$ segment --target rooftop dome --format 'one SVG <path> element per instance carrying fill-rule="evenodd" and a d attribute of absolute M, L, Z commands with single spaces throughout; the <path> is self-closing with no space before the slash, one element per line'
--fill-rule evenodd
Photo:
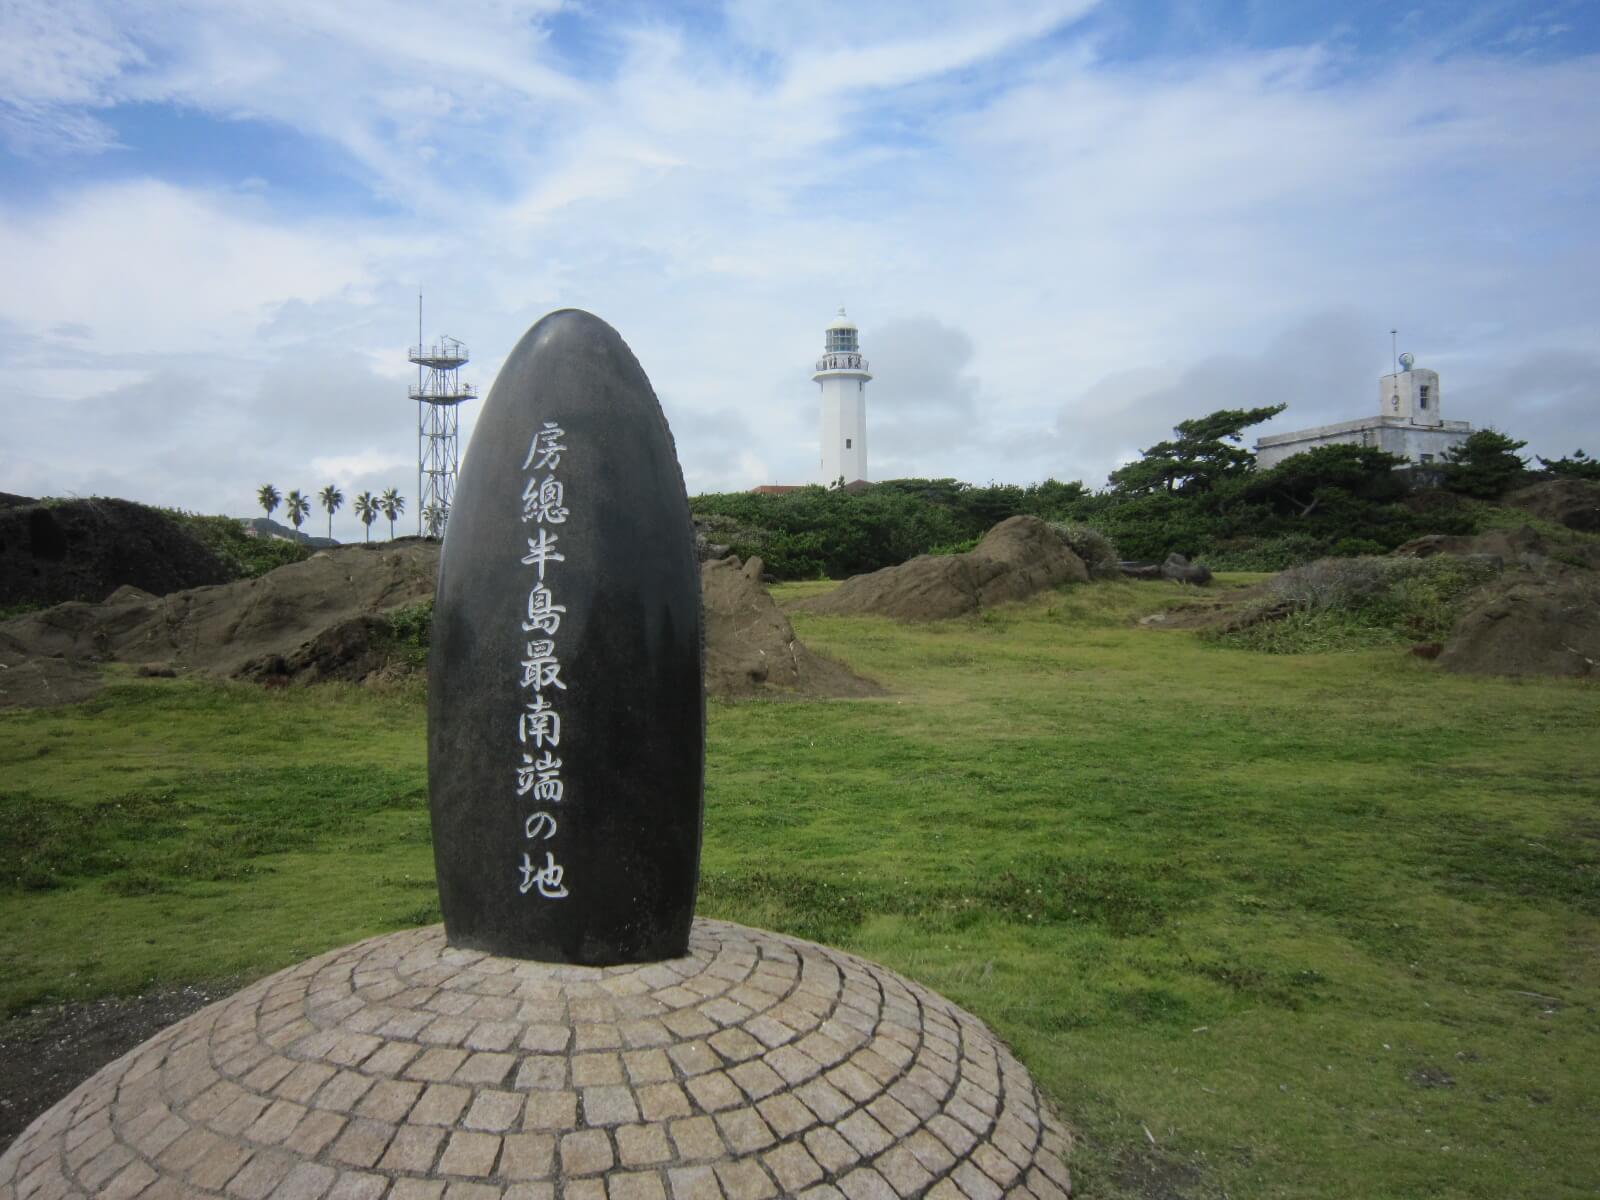
<path fill-rule="evenodd" d="M 856 324 L 847 317 L 845 309 L 842 306 L 838 311 L 838 317 L 826 327 L 828 330 L 845 329 L 853 330 L 857 329 Z"/>

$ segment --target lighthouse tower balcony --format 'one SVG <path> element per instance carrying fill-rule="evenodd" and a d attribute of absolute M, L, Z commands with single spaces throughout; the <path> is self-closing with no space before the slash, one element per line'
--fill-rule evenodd
<path fill-rule="evenodd" d="M 834 375 L 847 376 L 870 380 L 869 365 L 864 356 L 857 352 L 826 353 L 816 360 L 814 380 L 819 380 L 825 376 Z"/>

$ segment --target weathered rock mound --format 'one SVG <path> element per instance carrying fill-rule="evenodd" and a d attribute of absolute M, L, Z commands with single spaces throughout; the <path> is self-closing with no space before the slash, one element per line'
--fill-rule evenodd
<path fill-rule="evenodd" d="M 1503 502 L 1543 518 L 1581 532 L 1600 532 L 1600 482 L 1574 479 L 1558 479 L 1535 484 L 1512 493 Z"/>
<path fill-rule="evenodd" d="M 1086 583 L 1090 577 L 1084 563 L 1042 519 L 1015 515 L 992 528 L 975 549 L 963 555 L 921 556 L 900 565 L 850 578 L 830 593 L 801 602 L 796 609 L 840 615 L 876 614 L 907 621 L 925 621 L 959 617 L 1030 596 L 1065 583 Z"/>
<path fill-rule="evenodd" d="M 121 588 L 105 603 L 68 602 L 0 624 L 0 662 L 54 657 L 77 662 L 167 663 L 180 669 L 215 675 L 306 680 L 333 678 L 360 680 L 384 668 L 370 636 L 384 625 L 376 615 L 432 597 L 437 573 L 438 545 L 416 541 L 396 548 L 354 547 L 322 552 L 303 562 L 286 565 L 255 579 L 185 590 L 159 598 L 133 588 Z"/>
<path fill-rule="evenodd" d="M 1526 524 L 1515 529 L 1495 529 L 1472 535 L 1448 535 L 1434 534 L 1417 537 L 1397 547 L 1391 554 L 1399 557 L 1428 558 L 1440 554 L 1496 558 L 1503 564 L 1533 566 L 1541 565 L 1551 552 L 1543 536 Z"/>
<path fill-rule="evenodd" d="M 1454 673 L 1562 676 L 1600 679 L 1600 578 L 1586 571 L 1505 576 L 1482 589 L 1458 622 L 1437 662 Z"/>
<path fill-rule="evenodd" d="M 120 587 L 102 603 L 69 602 L 0 623 L 0 708 L 81 702 L 101 685 L 97 663 L 135 663 L 145 675 L 193 672 L 278 686 L 337 681 L 372 684 L 401 677 L 422 665 L 418 648 L 397 646 L 389 613 L 433 597 L 439 557 L 438 543 L 406 540 L 381 548 L 353 546 L 325 552 L 252 579 L 158 596 L 131 586 Z M 761 560 L 707 562 L 701 570 L 707 621 L 707 687 L 714 696 L 862 696 L 882 693 L 876 684 L 805 648 L 761 584 Z"/>
<path fill-rule="evenodd" d="M 707 561 L 702 564 L 702 589 L 706 626 L 706 685 L 709 695 L 725 698 L 768 696 L 846 697 L 880 694 L 882 689 L 837 663 L 814 654 L 798 640 L 789 621 L 762 585 L 763 561 L 754 556 L 741 567 L 736 557 Z"/>
<path fill-rule="evenodd" d="M 120 499 L 94 499 L 44 503 L 10 496 L 15 502 L 0 506 L 0 605 L 45 604 L 73 601 L 100 602 L 119 586 L 129 585 L 157 595 L 225 581 L 231 577 L 226 563 L 161 511 Z"/>
<path fill-rule="evenodd" d="M 1600 541 L 1578 533 L 1548 538 L 1530 526 L 1525 525 L 1512 529 L 1494 529 L 1473 535 L 1425 535 L 1404 543 L 1392 552 L 1395 556 L 1425 558 L 1440 554 L 1448 554 L 1491 561 L 1497 565 L 1520 567 L 1542 570 L 1554 562 L 1600 570 Z"/>

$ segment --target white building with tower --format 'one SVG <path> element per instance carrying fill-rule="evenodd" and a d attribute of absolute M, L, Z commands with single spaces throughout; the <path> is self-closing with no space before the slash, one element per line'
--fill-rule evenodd
<path fill-rule="evenodd" d="M 816 361 L 813 379 L 821 389 L 821 483 L 826 486 L 842 483 L 846 484 L 868 480 L 865 383 L 871 380 L 867 362 L 860 353 L 857 327 L 840 307 L 838 317 L 826 328 L 824 354 Z"/>
<path fill-rule="evenodd" d="M 1469 422 L 1443 420 L 1439 373 L 1415 366 L 1414 356 L 1408 352 L 1399 356 L 1399 371 L 1380 377 L 1379 410 L 1377 416 L 1259 438 L 1255 447 L 1259 468 L 1268 469 L 1290 457 L 1322 445 L 1347 444 L 1370 446 L 1423 466 L 1442 461 L 1447 450 L 1464 443 L 1474 430 Z"/>

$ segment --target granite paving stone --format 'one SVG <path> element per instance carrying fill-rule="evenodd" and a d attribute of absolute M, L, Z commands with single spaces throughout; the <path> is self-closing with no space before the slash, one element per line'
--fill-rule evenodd
<path fill-rule="evenodd" d="M 671 1200 L 724 1200 L 723 1194 L 712 1167 L 707 1166 L 674 1167 L 667 1171 Z"/>
<path fill-rule="evenodd" d="M 443 1174 L 485 1177 L 491 1173 L 501 1149 L 501 1138 L 495 1135 L 463 1130 L 452 1132 L 438 1163 L 438 1171 Z"/>
<path fill-rule="evenodd" d="M 534 1091 L 528 1093 L 524 1115 L 524 1128 L 531 1130 L 564 1130 L 577 1127 L 578 1095 L 573 1091 Z"/>
<path fill-rule="evenodd" d="M 437 1127 L 411 1125 L 399 1129 L 387 1148 L 378 1165 L 388 1171 L 420 1173 L 428 1171 L 432 1165 L 445 1136 L 445 1130 Z"/>
<path fill-rule="evenodd" d="M 657 1171 L 643 1172 L 616 1172 L 607 1177 L 608 1200 L 666 1200 L 665 1184 Z"/>

